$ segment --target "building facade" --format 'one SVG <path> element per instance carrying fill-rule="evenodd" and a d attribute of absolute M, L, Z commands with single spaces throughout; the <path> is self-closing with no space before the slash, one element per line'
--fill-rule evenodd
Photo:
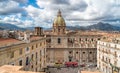
<path fill-rule="evenodd" d="M 46 35 L 47 37 L 46 43 L 47 47 L 46 45 L 47 53 L 47 63 L 57 63 L 59 62 L 64 64 L 66 62 L 75 61 L 73 62 L 78 62 L 80 64 L 87 64 L 92 63 L 96 64 L 97 62 L 97 41 L 100 40 L 101 36 L 101 35 L 98 34 L 93 32 L 86 31 L 82 32 L 84 31 L 74 31 L 70 32 L 66 30 L 66 26 L 64 18 L 63 18 L 60 10 L 59 10 L 56 18 L 54 19 L 53 24 L 53 30 L 52 34 Z"/>
<path fill-rule="evenodd" d="M 106 73 L 120 73 L 120 39 L 112 38 L 114 40 L 112 40 L 108 38 L 100 41 L 98 41 L 97 46 L 98 44 L 97 49 L 97 66 L 101 72 Z"/>
<path fill-rule="evenodd" d="M 45 44 L 46 42 L 44 37 L 41 38 L 36 36 L 37 37 L 32 37 L 30 38 L 30 42 L 28 43 L 21 41 L 20 41 L 13 39 L 9 39 L 1 40 L 0 43 L 2 42 L 5 45 L 0 45 L 0 66 L 8 64 L 6 65 L 14 65 L 23 66 L 24 70 L 25 70 L 29 71 L 27 70 L 38 72 L 42 70 L 43 70 L 44 67 L 46 63 L 46 46 Z M 8 43 L 9 42 L 11 43 Z"/>

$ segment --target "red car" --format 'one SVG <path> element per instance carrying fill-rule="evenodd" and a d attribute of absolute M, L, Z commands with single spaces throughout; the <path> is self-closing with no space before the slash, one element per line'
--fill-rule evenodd
<path fill-rule="evenodd" d="M 65 66 L 68 67 L 78 67 L 78 63 L 76 62 L 65 62 Z"/>

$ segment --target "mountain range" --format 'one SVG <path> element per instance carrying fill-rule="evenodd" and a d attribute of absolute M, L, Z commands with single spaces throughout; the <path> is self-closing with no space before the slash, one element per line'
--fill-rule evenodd
<path fill-rule="evenodd" d="M 15 25 L 8 23 L 0 23 L 0 30 L 25 30 L 25 28 L 21 28 Z"/>
<path fill-rule="evenodd" d="M 80 25 L 74 26 L 67 26 L 67 29 L 74 30 L 95 30 L 108 31 L 120 31 L 120 27 L 112 25 L 108 23 L 99 22 L 99 23 L 87 26 L 78 26 Z"/>
<path fill-rule="evenodd" d="M 120 27 L 111 25 L 112 24 L 100 22 L 92 25 L 86 26 L 78 26 L 80 25 L 74 26 L 67 26 L 67 29 L 72 30 L 95 30 L 108 31 L 120 31 Z M 22 28 L 12 24 L 6 23 L 0 23 L 0 30 L 28 30 L 26 29 L 30 30 L 34 30 L 34 27 L 32 27 Z M 53 28 L 43 28 L 44 30 L 51 29 Z"/>

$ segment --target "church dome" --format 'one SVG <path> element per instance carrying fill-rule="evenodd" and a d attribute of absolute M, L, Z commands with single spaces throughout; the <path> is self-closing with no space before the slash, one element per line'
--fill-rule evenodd
<path fill-rule="evenodd" d="M 66 26 L 65 21 L 61 14 L 61 11 L 59 9 L 57 17 L 54 19 L 53 26 Z"/>

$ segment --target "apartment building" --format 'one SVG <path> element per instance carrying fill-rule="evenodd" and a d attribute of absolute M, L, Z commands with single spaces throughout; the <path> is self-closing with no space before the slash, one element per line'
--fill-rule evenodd
<path fill-rule="evenodd" d="M 97 66 L 101 72 L 106 73 L 120 73 L 120 38 L 118 37 L 109 36 L 109 38 L 104 39 L 100 41 L 98 41 L 97 46 Z"/>

